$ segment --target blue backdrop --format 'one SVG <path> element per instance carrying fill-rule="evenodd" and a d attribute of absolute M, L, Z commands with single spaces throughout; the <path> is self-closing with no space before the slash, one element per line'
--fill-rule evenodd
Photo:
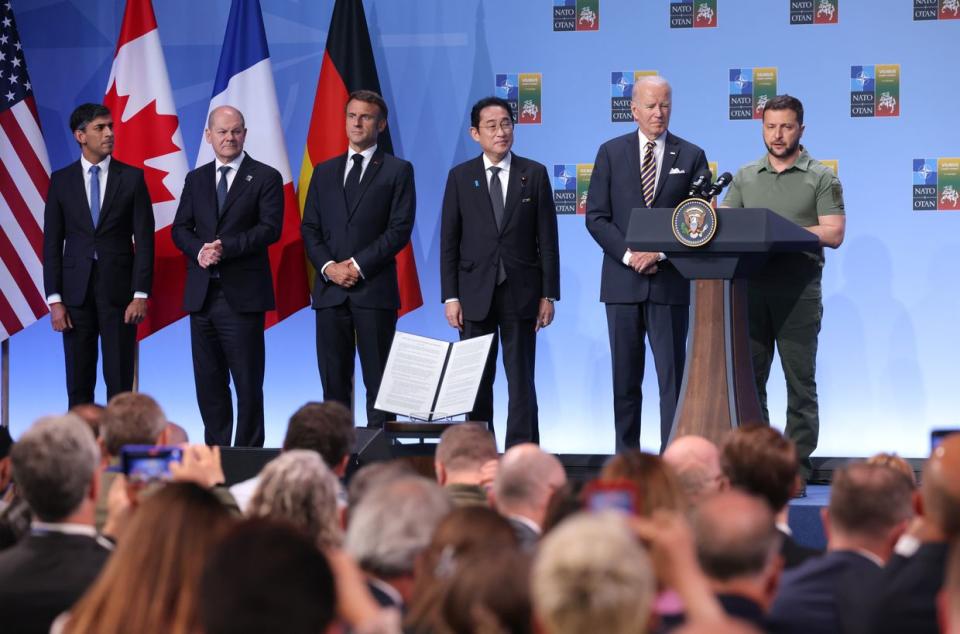
<path fill-rule="evenodd" d="M 960 56 L 960 20 L 915 21 L 913 0 L 840 0 L 838 24 L 791 25 L 791 0 L 717 0 L 707 3 L 715 13 L 715 28 L 671 28 L 670 0 L 588 2 L 600 22 L 596 31 L 554 32 L 552 0 L 365 0 L 366 11 L 397 154 L 414 162 L 419 209 L 412 239 L 426 305 L 400 320 L 399 329 L 452 340 L 439 300 L 439 210 L 447 169 L 479 152 L 467 134 L 469 106 L 494 90 L 496 74 L 541 73 L 541 124 L 517 126 L 515 151 L 546 164 L 591 164 L 600 142 L 636 128 L 632 123 L 611 123 L 612 72 L 655 70 L 672 81 L 675 101 L 670 130 L 702 146 L 721 171 L 731 171 L 764 153 L 757 121 L 730 119 L 731 69 L 776 68 L 777 91 L 800 96 L 806 107 L 805 145 L 816 158 L 837 160 L 849 214 L 846 243 L 828 254 L 824 280 L 825 311 L 818 364 L 822 428 L 819 456 L 861 455 L 888 449 L 912 456 L 926 455 L 928 429 L 959 424 L 954 405 L 958 344 L 954 329 L 960 309 L 955 270 L 959 248 L 960 213 L 913 210 L 914 159 L 960 157 L 956 63 Z M 554 324 L 539 336 L 537 377 L 543 445 L 565 454 L 613 452 L 610 362 L 603 307 L 598 301 L 601 252 L 584 229 L 582 216 L 560 216 L 562 297 Z M 75 161 L 78 151 L 64 121 L 77 102 L 102 100 L 123 13 L 123 0 L 12 0 L 53 168 Z M 230 4 L 228 0 L 155 0 L 155 9 L 189 162 L 195 162 Z M 333 0 L 262 0 L 289 160 L 299 167 Z M 267 331 L 267 445 L 279 445 L 289 414 L 304 401 L 323 398 L 315 365 L 313 314 L 308 308 Z M 45 318 L 11 340 L 11 423 L 15 436 L 37 416 L 66 408 L 61 341 Z M 183 320 L 141 343 L 141 389 L 157 397 L 170 417 L 203 438 L 194 393 L 187 322 Z M 897 117 L 851 117 L 852 66 L 899 64 Z M 657 447 L 656 382 L 648 358 L 642 440 L 645 447 Z M 785 400 L 781 373 L 770 378 L 770 403 L 775 425 L 782 425 Z M 497 378 L 496 417 L 500 437 L 505 414 L 505 381 L 501 370 Z"/>

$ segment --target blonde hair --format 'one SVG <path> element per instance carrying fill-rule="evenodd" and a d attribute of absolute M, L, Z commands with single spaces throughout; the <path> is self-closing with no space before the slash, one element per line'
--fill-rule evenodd
<path fill-rule="evenodd" d="M 646 630 L 654 596 L 656 583 L 650 560 L 620 514 L 614 511 L 597 514 L 580 513 L 564 521 L 542 540 L 532 571 L 532 594 L 534 610 L 550 634 L 577 634 L 591 630 L 613 634 L 643 634 Z"/>

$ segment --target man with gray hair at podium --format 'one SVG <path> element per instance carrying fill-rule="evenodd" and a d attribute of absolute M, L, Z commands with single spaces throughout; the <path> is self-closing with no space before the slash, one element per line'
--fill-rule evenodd
<path fill-rule="evenodd" d="M 627 230 L 634 208 L 673 208 L 689 196 L 692 183 L 710 174 L 704 150 L 668 132 L 672 104 L 672 87 L 661 76 L 646 76 L 637 81 L 632 90 L 631 111 L 639 129 L 608 141 L 600 147 L 594 165 L 586 205 L 586 228 L 604 251 L 599 300 L 605 304 L 612 363 L 616 452 L 639 448 L 645 349 L 644 339 L 648 338 L 655 364 L 659 388 L 661 452 L 667 447 L 683 377 L 689 316 L 690 285 L 663 253 L 632 251 L 625 242 Z"/>
<path fill-rule="evenodd" d="M 805 484 L 812 472 L 810 456 L 817 447 L 819 428 L 818 400 L 815 376 L 817 345 L 822 316 L 821 276 L 824 263 L 823 247 L 838 248 L 844 240 L 845 210 L 841 184 L 833 170 L 812 158 L 800 142 L 804 129 L 802 104 L 796 97 L 781 95 L 769 100 L 763 112 L 762 131 L 767 153 L 757 161 L 747 164 L 737 172 L 721 207 L 767 208 L 818 236 L 821 248 L 816 253 L 792 252 L 773 254 L 760 272 L 749 281 L 748 312 L 753 366 L 763 417 L 769 423 L 766 388 L 775 347 L 779 353 L 787 387 L 786 435 L 795 443 L 804 485 L 797 496 L 805 497 Z"/>

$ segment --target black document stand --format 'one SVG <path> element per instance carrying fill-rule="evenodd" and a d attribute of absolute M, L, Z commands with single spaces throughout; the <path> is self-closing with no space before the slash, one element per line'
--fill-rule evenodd
<path fill-rule="evenodd" d="M 691 307 L 693 312 L 682 386 L 670 438 L 691 434 L 703 436 L 719 444 L 728 431 L 740 425 L 764 424 L 757 395 L 750 350 L 746 291 L 747 279 L 762 267 L 771 253 L 819 250 L 818 237 L 768 209 L 719 208 L 716 234 L 710 243 L 700 248 L 688 247 L 678 242 L 672 231 L 673 209 L 653 209 L 639 208 L 633 210 L 626 237 L 629 248 L 636 251 L 663 252 L 682 275 L 693 282 Z"/>

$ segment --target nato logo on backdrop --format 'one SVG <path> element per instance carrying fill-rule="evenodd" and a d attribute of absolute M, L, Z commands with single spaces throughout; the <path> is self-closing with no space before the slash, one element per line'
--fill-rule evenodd
<path fill-rule="evenodd" d="M 718 18 L 718 0 L 672 0 L 669 5 L 669 28 L 712 28 L 717 26 Z"/>
<path fill-rule="evenodd" d="M 788 0 L 790 9 L 790 25 L 816 24 L 837 24 L 839 19 L 839 0 Z"/>
<path fill-rule="evenodd" d="M 542 77 L 540 73 L 508 73 L 495 75 L 494 95 L 509 102 L 513 111 L 514 124 L 542 124 Z"/>
<path fill-rule="evenodd" d="M 584 215 L 586 210 L 586 200 L 593 169 L 593 164 L 554 164 L 553 178 L 554 200 L 557 215 Z"/>
<path fill-rule="evenodd" d="M 611 76 L 611 122 L 633 122 L 631 105 L 633 86 L 641 77 L 657 75 L 657 71 L 651 70 L 642 70 L 638 71 L 612 71 Z"/>
<path fill-rule="evenodd" d="M 960 0 L 914 0 L 913 5 L 913 21 L 940 20 L 949 20 L 960 19 Z"/>
<path fill-rule="evenodd" d="M 763 68 L 737 68 L 729 69 L 729 120 L 740 120 L 761 119 L 766 103 L 777 94 L 777 70 L 774 66 Z"/>
<path fill-rule="evenodd" d="M 913 209 L 929 211 L 960 211 L 960 158 L 937 158 L 933 159 L 913 159 Z"/>
<path fill-rule="evenodd" d="M 887 64 L 885 65 L 859 65 L 851 66 L 851 76 L 850 117 L 896 117 L 900 115 L 900 64 Z"/>
<path fill-rule="evenodd" d="M 595 31 L 599 30 L 600 21 L 599 0 L 554 0 L 553 13 L 553 28 L 554 32 L 567 31 Z"/>

